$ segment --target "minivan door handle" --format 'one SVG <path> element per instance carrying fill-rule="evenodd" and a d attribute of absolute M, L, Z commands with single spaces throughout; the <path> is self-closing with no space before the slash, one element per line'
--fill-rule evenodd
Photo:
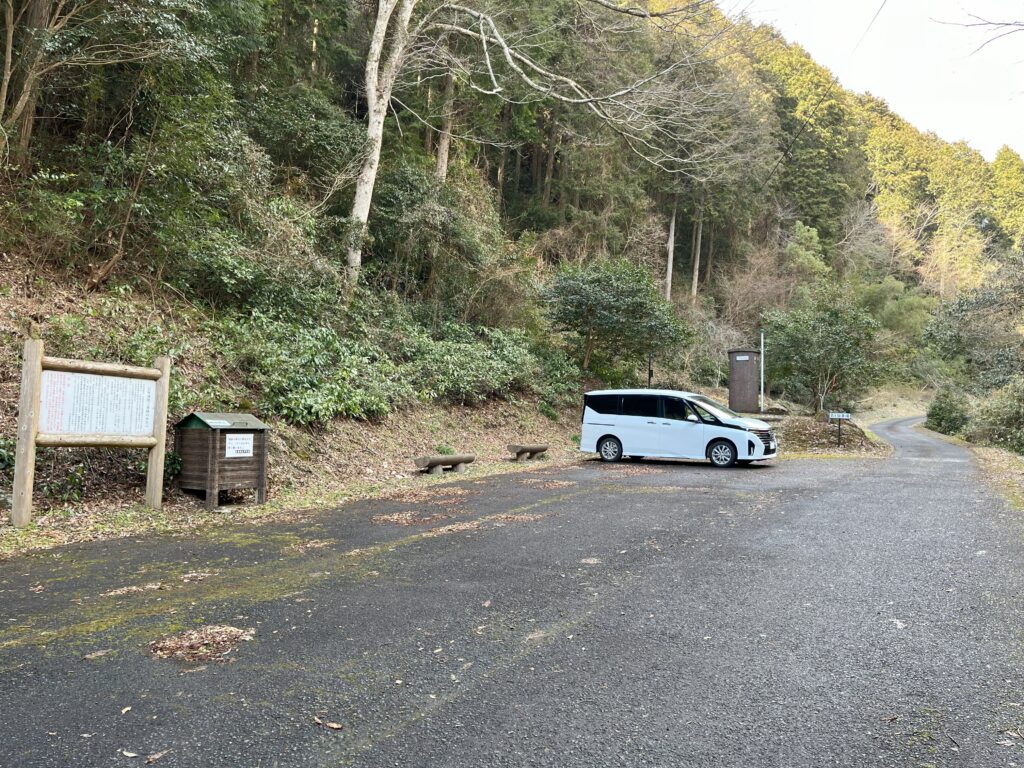
<path fill-rule="evenodd" d="M 653 421 L 652 421 L 648 421 L 647 424 L 651 424 L 652 425 L 657 423 Z"/>

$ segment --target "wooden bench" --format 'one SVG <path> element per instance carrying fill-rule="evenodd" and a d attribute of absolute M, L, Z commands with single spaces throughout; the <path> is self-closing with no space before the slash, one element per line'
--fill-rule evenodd
<path fill-rule="evenodd" d="M 548 450 L 549 446 L 545 444 L 529 445 L 519 445 L 511 444 L 507 447 L 514 455 L 517 462 L 529 460 L 534 458 L 544 453 Z"/>
<path fill-rule="evenodd" d="M 439 474 L 443 473 L 445 467 L 452 467 L 455 472 L 464 472 L 466 469 L 466 465 L 475 461 L 475 455 L 442 455 L 438 456 L 428 456 L 420 457 L 415 459 L 415 465 L 420 469 L 426 469 L 428 474 Z"/>

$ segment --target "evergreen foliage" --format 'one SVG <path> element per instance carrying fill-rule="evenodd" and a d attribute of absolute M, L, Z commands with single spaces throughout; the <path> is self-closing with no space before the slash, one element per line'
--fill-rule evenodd
<path fill-rule="evenodd" d="M 648 5 L 574 0 L 443 4 L 410 0 L 407 40 L 396 16 L 386 28 L 380 93 L 366 89 L 379 6 L 331 0 L 130 0 L 88 3 L 12 0 L 11 65 L 0 96 L 0 250 L 60 283 L 104 297 L 145 296 L 184 307 L 218 348 L 216 366 L 244 379 L 247 391 L 210 386 L 224 408 L 246 398 L 265 413 L 308 425 L 339 417 L 373 418 L 421 398 L 461 404 L 530 392 L 552 405 L 575 396 L 583 378 L 636 382 L 654 352 L 667 380 L 720 384 L 729 346 L 750 343 L 763 322 L 768 329 L 772 386 L 819 409 L 830 396 L 847 401 L 872 377 L 956 385 L 977 394 L 1010 387 L 1024 371 L 1024 264 L 1024 160 L 1007 147 L 990 163 L 964 143 L 949 143 L 908 123 L 877 98 L 846 92 L 829 71 L 769 27 L 729 18 L 715 4 L 695 3 L 670 20 L 634 12 Z M 533 62 L 524 79 L 492 36 L 483 47 L 477 31 L 492 23 L 512 52 Z M 126 358 L 169 338 L 130 335 L 104 351 Z M 47 321 L 46 335 L 72 343 L 69 321 Z M 355 215 L 360 193 L 369 206 L 365 220 Z"/>

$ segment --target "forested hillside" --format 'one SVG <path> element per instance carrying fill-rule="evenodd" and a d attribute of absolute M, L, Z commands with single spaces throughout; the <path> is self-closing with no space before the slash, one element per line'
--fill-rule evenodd
<path fill-rule="evenodd" d="M 4 6 L 5 54 L 0 95 L 0 248 L 3 252 L 4 434 L 12 436 L 18 352 L 25 334 L 40 334 L 54 353 L 144 363 L 167 351 L 175 360 L 172 415 L 195 407 L 249 410 L 298 425 L 319 426 L 338 418 L 372 419 L 427 401 L 462 404 L 529 395 L 552 417 L 585 383 L 646 381 L 648 353 L 659 383 L 714 387 L 723 381 L 729 347 L 753 343 L 758 327 L 766 327 L 771 392 L 814 408 L 847 407 L 869 386 L 899 381 L 991 396 L 971 428 L 1024 451 L 1022 308 L 1024 304 L 1024 159 L 1006 147 L 991 164 L 965 143 L 951 144 L 904 121 L 876 97 L 848 92 L 803 50 L 770 29 L 723 15 L 715 4 L 592 0 L 469 0 L 464 5 L 421 0 L 8 0 Z"/>

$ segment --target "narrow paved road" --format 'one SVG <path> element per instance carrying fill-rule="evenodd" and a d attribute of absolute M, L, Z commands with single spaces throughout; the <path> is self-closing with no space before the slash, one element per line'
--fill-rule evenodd
<path fill-rule="evenodd" d="M 1021 516 L 983 485 L 969 452 L 917 430 L 906 419 L 877 427 L 898 449 L 891 460 L 786 460 L 769 467 L 716 471 L 699 464 L 583 465 L 432 487 L 418 497 L 359 503 L 297 522 L 222 531 L 198 539 L 160 538 L 102 543 L 0 563 L 0 764 L 6 768 L 132 765 L 158 753 L 157 766 L 580 766 L 696 766 L 749 768 L 823 766 L 1024 766 L 1022 650 L 1024 563 Z M 145 644 L 155 636 L 203 623 L 223 623 L 256 630 L 227 663 L 191 665 L 151 657 Z"/>

